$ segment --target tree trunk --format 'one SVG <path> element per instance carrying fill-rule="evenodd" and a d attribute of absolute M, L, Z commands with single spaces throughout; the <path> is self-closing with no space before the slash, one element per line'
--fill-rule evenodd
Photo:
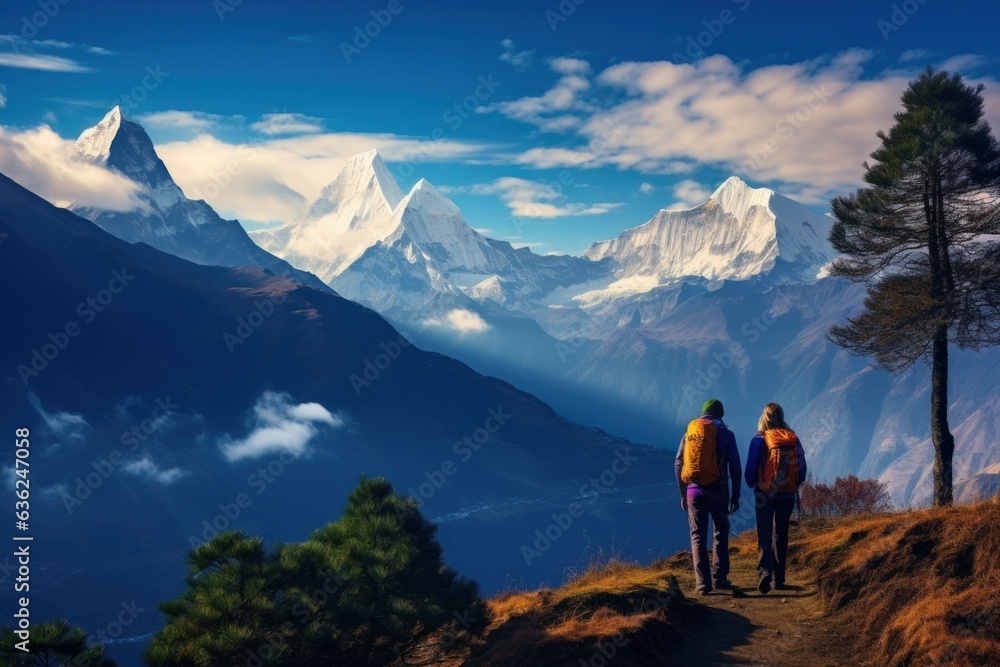
<path fill-rule="evenodd" d="M 934 506 L 950 506 L 953 502 L 953 482 L 952 463 L 954 448 L 954 438 L 950 431 L 948 422 L 948 341 L 947 328 L 943 327 L 936 333 L 933 346 L 931 410 L 931 427 L 932 439 L 935 451 L 934 468 Z"/>

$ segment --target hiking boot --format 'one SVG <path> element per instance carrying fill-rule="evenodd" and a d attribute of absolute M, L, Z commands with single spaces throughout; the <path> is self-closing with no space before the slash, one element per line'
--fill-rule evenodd
<path fill-rule="evenodd" d="M 791 587 L 783 582 L 781 583 L 775 583 L 774 588 L 774 590 L 781 591 L 791 590 Z"/>
<path fill-rule="evenodd" d="M 722 580 L 715 580 L 715 590 L 729 590 L 733 589 L 733 585 L 731 581 L 727 579 Z"/>
<path fill-rule="evenodd" d="M 700 588 L 698 589 L 697 590 L 697 595 L 701 597 L 704 597 L 709 595 L 712 593 L 712 589 L 704 588 Z"/>
<path fill-rule="evenodd" d="M 771 590 L 772 574 L 769 572 L 762 572 L 759 577 L 757 589 L 762 594 L 766 594 Z"/>

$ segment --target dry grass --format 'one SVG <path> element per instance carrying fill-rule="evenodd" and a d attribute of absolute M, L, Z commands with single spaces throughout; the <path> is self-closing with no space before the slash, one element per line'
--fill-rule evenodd
<path fill-rule="evenodd" d="M 858 644 L 874 665 L 932 664 L 939 665 L 1000 664 L 1000 505 L 990 502 L 969 506 L 846 519 L 835 522 L 805 524 L 795 545 L 795 560 L 816 573 L 824 606 L 842 626 L 857 627 Z"/>
<path fill-rule="evenodd" d="M 819 636 L 848 637 L 851 644 L 837 648 L 855 664 L 886 665 L 1000 665 L 1000 504 L 991 502 L 973 506 L 806 522 L 792 530 L 789 568 L 802 583 L 816 579 L 825 615 L 815 621 L 820 624 Z M 708 616 L 701 606 L 684 599 L 677 582 L 691 579 L 690 554 L 683 552 L 647 566 L 625 562 L 595 563 L 571 581 L 556 589 L 505 593 L 487 601 L 486 628 L 442 654 L 438 652 L 424 664 L 477 666 L 614 664 L 620 666 L 698 662 L 699 654 L 684 651 L 719 639 L 720 627 L 707 628 L 706 618 L 722 619 L 744 644 L 753 641 L 754 624 L 736 614 Z M 756 534 L 752 531 L 731 539 L 735 579 L 752 579 L 756 564 Z M 802 664 L 830 664 L 832 654 L 799 657 Z M 722 646 L 715 658 L 724 663 L 732 657 Z"/>
<path fill-rule="evenodd" d="M 538 664 L 579 665 L 582 659 L 586 664 L 599 656 L 622 665 L 653 664 L 664 656 L 665 644 L 673 634 L 670 618 L 672 610 L 684 600 L 674 577 L 663 569 L 616 561 L 591 567 L 559 589 L 505 593 L 487 602 L 489 624 L 483 634 L 475 643 L 464 664 L 485 666 Z"/>

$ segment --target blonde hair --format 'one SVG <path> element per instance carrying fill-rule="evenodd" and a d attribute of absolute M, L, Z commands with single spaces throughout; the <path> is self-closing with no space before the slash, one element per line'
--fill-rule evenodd
<path fill-rule="evenodd" d="M 784 418 L 784 412 L 780 405 L 774 402 L 771 402 L 766 405 L 758 423 L 758 431 L 762 433 L 770 429 L 774 429 L 778 428 L 791 430 Z"/>

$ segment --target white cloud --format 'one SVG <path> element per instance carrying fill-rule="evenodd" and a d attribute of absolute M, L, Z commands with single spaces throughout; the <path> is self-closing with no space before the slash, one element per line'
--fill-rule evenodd
<path fill-rule="evenodd" d="M 0 66 L 54 72 L 81 73 L 91 72 L 92 70 L 70 59 L 57 56 L 27 53 L 0 53 Z"/>
<path fill-rule="evenodd" d="M 590 74 L 591 70 L 591 65 L 586 61 L 579 59 L 564 57 L 553 58 L 550 64 L 551 68 L 559 74 L 568 75 L 586 76 Z"/>
<path fill-rule="evenodd" d="M 157 483 L 163 485 L 170 485 L 190 473 L 178 467 L 174 467 L 167 469 L 162 468 L 149 457 L 147 456 L 140 459 L 134 460 L 123 464 L 122 469 L 126 473 L 141 477 L 148 481 Z"/>
<path fill-rule="evenodd" d="M 41 418 L 47 429 L 53 434 L 66 437 L 72 440 L 78 440 L 83 438 L 83 430 L 89 426 L 83 416 L 67 412 L 50 412 L 45 410 L 37 396 L 29 393 L 29 401 Z"/>
<path fill-rule="evenodd" d="M 713 191 L 707 188 L 701 184 L 691 179 L 685 179 L 674 185 L 672 189 L 675 203 L 668 207 L 667 210 L 682 210 L 692 208 L 705 202 L 709 199 Z"/>
<path fill-rule="evenodd" d="M 577 141 L 557 147 L 535 146 L 513 159 L 516 163 L 539 168 L 570 167 L 581 168 L 611 166 L 645 173 L 672 174 L 688 172 L 697 165 L 707 164 L 738 174 L 752 182 L 780 181 L 794 188 L 817 188 L 825 192 L 855 188 L 861 181 L 863 161 L 878 144 L 875 131 L 888 128 L 900 106 L 900 95 L 919 70 L 866 74 L 863 67 L 871 53 L 854 49 L 832 57 L 746 70 L 721 54 L 688 65 L 669 62 L 623 62 L 607 68 L 596 76 L 594 90 L 580 74 L 565 74 L 543 95 L 494 104 L 488 108 L 546 131 L 554 116 L 564 110 L 579 121 L 572 129 Z M 1000 84 L 986 79 L 987 117 L 995 127 L 1000 116 Z M 966 66 L 975 61 L 966 57 L 948 64 Z M 563 72 L 575 72 L 571 67 L 560 65 Z M 566 82 L 582 79 L 576 86 Z"/>
<path fill-rule="evenodd" d="M 287 452 L 297 457 L 307 453 L 308 445 L 319 433 L 319 425 L 324 424 L 333 428 L 341 428 L 345 423 L 342 416 L 333 414 L 318 403 L 293 404 L 289 394 L 270 391 L 265 391 L 254 406 L 253 415 L 248 424 L 252 430 L 245 438 L 236 440 L 227 437 L 222 439 L 219 445 L 226 460 L 233 462 Z"/>
<path fill-rule="evenodd" d="M 622 205 L 617 203 L 598 203 L 594 204 L 572 203 L 565 203 L 565 197 L 560 188 L 546 183 L 514 177 L 501 177 L 489 183 L 474 185 L 463 189 L 471 194 L 482 195 L 495 195 L 501 198 L 515 217 L 542 218 L 553 218 L 577 215 L 597 215 L 607 213 Z"/>
<path fill-rule="evenodd" d="M 921 60 L 930 57 L 931 53 L 925 49 L 911 49 L 903 52 L 900 56 L 900 61 L 905 62 L 911 62 L 917 60 Z"/>
<path fill-rule="evenodd" d="M 447 139 L 433 140 L 388 134 L 324 133 L 304 136 L 275 138 L 255 143 L 229 143 L 207 134 L 157 145 L 157 151 L 186 195 L 195 199 L 204 199 L 224 217 L 233 218 L 256 225 L 287 221 L 305 213 L 308 205 L 337 174 L 350 157 L 377 147 L 387 163 L 397 162 L 410 169 L 426 162 L 442 162 L 462 160 L 494 150 L 494 146 Z M 225 187 L 219 187 L 220 174 L 225 175 Z"/>
<path fill-rule="evenodd" d="M 318 133 L 323 131 L 322 119 L 310 117 L 299 113 L 273 113 L 264 115 L 258 122 L 251 125 L 252 130 L 269 136 L 295 134 L 311 134 Z"/>
<path fill-rule="evenodd" d="M 643 182 L 639 187 L 639 192 L 647 195 L 651 194 L 655 191 L 655 187 L 651 184 L 647 182 Z"/>
<path fill-rule="evenodd" d="M 4 84 L 0 83 L 0 108 L 5 108 L 7 101 L 6 93 L 7 89 Z"/>
<path fill-rule="evenodd" d="M 982 64 L 985 60 L 982 55 L 972 54 L 961 54 L 947 59 L 937 65 L 937 68 L 953 73 L 957 72 L 962 74 L 966 74 L 971 70 Z"/>
<path fill-rule="evenodd" d="M 171 129 L 186 130 L 198 132 L 205 132 L 217 128 L 228 120 L 225 116 L 196 111 L 168 110 L 164 111 L 149 113 L 138 117 L 138 121 L 145 127 L 151 129 Z"/>
<path fill-rule="evenodd" d="M 577 114 L 595 111 L 593 106 L 583 101 L 582 95 L 592 87 L 587 77 L 590 72 L 590 65 L 586 61 L 570 58 L 554 58 L 549 64 L 552 70 L 561 75 L 556 85 L 541 96 L 530 96 L 481 107 L 480 113 L 498 112 L 505 116 L 534 125 L 546 132 L 562 133 L 579 128 L 584 120 Z"/>
<path fill-rule="evenodd" d="M 74 141 L 61 138 L 47 126 L 43 125 L 23 132 L 0 126 L 0 171 L 26 188 L 59 206 L 67 206 L 70 202 L 85 206 L 93 206 L 116 211 L 132 210 L 146 205 L 137 197 L 142 187 L 120 174 L 100 166 L 79 160 L 74 149 Z"/>
<path fill-rule="evenodd" d="M 503 51 L 498 60 L 511 64 L 515 70 L 522 71 L 529 68 L 532 64 L 535 53 L 535 49 L 517 51 L 514 41 L 510 39 L 505 39 L 500 42 Z"/>
<path fill-rule="evenodd" d="M 472 333 L 482 333 L 490 329 L 490 325 L 478 314 L 466 309 L 454 309 L 447 313 L 443 320 L 435 318 L 424 320 L 425 325 L 451 328 L 463 334 Z"/>
<path fill-rule="evenodd" d="M 495 234 L 495 230 L 489 228 L 485 228 L 479 227 L 481 228 L 474 228 L 474 232 L 475 231 L 483 235 L 487 235 L 487 236 Z"/>

